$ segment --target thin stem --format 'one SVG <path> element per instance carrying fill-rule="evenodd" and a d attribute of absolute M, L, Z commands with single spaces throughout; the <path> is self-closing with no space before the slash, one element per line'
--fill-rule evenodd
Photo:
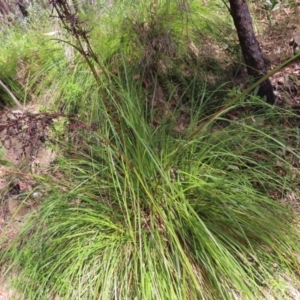
<path fill-rule="evenodd" d="M 23 106 L 21 104 L 14 95 L 9 89 L 3 82 L 4 81 L 0 80 L 0 84 L 5 90 L 9 96 L 10 96 L 13 101 L 18 107 L 19 108 L 23 110 Z"/>

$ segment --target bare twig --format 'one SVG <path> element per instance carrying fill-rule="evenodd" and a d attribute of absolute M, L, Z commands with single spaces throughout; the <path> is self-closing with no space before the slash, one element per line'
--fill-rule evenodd
<path fill-rule="evenodd" d="M 17 105 L 19 109 L 23 110 L 23 106 L 21 104 L 14 95 L 9 89 L 2 81 L 1 79 L 0 81 L 0 85 L 4 88 L 8 95 L 12 98 L 13 102 Z"/>

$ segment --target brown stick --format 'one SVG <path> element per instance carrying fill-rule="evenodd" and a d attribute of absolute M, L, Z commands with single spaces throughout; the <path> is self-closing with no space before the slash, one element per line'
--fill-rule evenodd
<path fill-rule="evenodd" d="M 21 104 L 13 94 L 8 88 L 2 81 L 1 79 L 0 81 L 0 85 L 4 88 L 7 93 L 11 98 L 16 105 L 17 105 L 19 109 L 23 110 L 23 106 Z"/>

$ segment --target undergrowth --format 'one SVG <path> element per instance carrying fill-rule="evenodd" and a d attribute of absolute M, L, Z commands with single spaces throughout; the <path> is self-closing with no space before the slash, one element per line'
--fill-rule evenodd
<path fill-rule="evenodd" d="M 93 125 L 93 130 L 84 132 L 77 148 L 66 130 L 63 137 L 57 141 L 62 154 L 57 160 L 53 172 L 47 175 L 48 192 L 15 239 L 1 251 L 2 263 L 8 265 L 7 274 L 11 271 L 16 274 L 14 284 L 21 298 L 28 299 L 194 299 L 233 299 L 237 294 L 243 299 L 264 299 L 269 289 L 277 295 L 284 295 L 284 289 L 277 289 L 278 274 L 299 274 L 299 231 L 296 225 L 298 218 L 289 207 L 289 195 L 298 191 L 298 139 L 295 133 L 299 117 L 294 113 L 268 105 L 252 95 L 248 103 L 241 99 L 229 107 L 223 106 L 227 99 L 210 92 L 211 82 L 203 79 L 203 74 L 209 74 L 211 66 L 196 49 L 207 51 L 193 40 L 194 49 L 189 43 L 190 33 L 202 36 L 201 41 L 215 40 L 222 43 L 208 26 L 199 27 L 206 35 L 194 31 L 193 22 L 184 23 L 186 32 L 182 33 L 172 5 L 168 2 L 148 2 L 141 8 L 121 2 L 123 12 L 114 18 L 103 11 L 98 16 L 108 23 L 98 25 L 103 35 L 96 41 L 97 29 L 90 33 L 95 44 L 94 52 L 82 53 L 87 62 L 96 53 L 98 58 L 87 68 L 77 52 L 67 60 L 58 44 L 35 65 L 29 64 L 28 69 L 36 68 L 29 76 L 32 89 L 42 101 L 46 93 L 53 96 L 49 101 L 63 110 Z M 108 22 L 120 25 L 114 39 Z M 241 111 L 234 122 L 227 117 Z M 132 10 L 141 12 L 131 19 Z M 114 45 L 111 52 L 107 39 Z M 204 68 L 196 71 L 203 62 Z"/>
<path fill-rule="evenodd" d="M 109 122 L 91 136 L 84 152 L 77 151 L 66 157 L 59 158 L 59 173 L 54 174 L 52 190 L 4 254 L 20 277 L 16 284 L 27 299 L 47 299 L 55 294 L 63 299 L 154 299 L 232 299 L 233 292 L 241 294 L 242 299 L 255 299 L 264 293 L 263 285 L 271 287 L 276 269 L 274 263 L 285 273 L 298 271 L 299 232 L 295 226 L 296 218 L 284 199 L 298 186 L 296 178 L 297 171 L 291 158 L 299 159 L 290 139 L 288 148 L 286 136 L 290 129 L 272 126 L 288 112 L 266 107 L 268 113 L 261 115 L 259 123 L 253 122 L 253 118 L 244 118 L 239 121 L 230 122 L 226 119 L 215 119 L 193 139 L 182 135 L 179 139 L 170 129 L 170 125 L 161 125 L 153 129 L 142 115 L 144 109 L 136 95 L 124 91 L 122 104 L 119 108 L 121 128 L 116 128 Z M 55 177 L 60 173 L 59 182 Z M 262 129 L 261 122 L 266 123 Z"/>

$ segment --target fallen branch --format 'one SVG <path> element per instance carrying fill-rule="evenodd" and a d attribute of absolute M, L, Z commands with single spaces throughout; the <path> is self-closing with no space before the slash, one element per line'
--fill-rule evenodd
<path fill-rule="evenodd" d="M 2 81 L 1 79 L 0 81 L 0 85 L 4 88 L 7 93 L 12 99 L 14 103 L 18 106 L 18 108 L 23 110 L 23 106 L 21 104 L 9 89 Z"/>

